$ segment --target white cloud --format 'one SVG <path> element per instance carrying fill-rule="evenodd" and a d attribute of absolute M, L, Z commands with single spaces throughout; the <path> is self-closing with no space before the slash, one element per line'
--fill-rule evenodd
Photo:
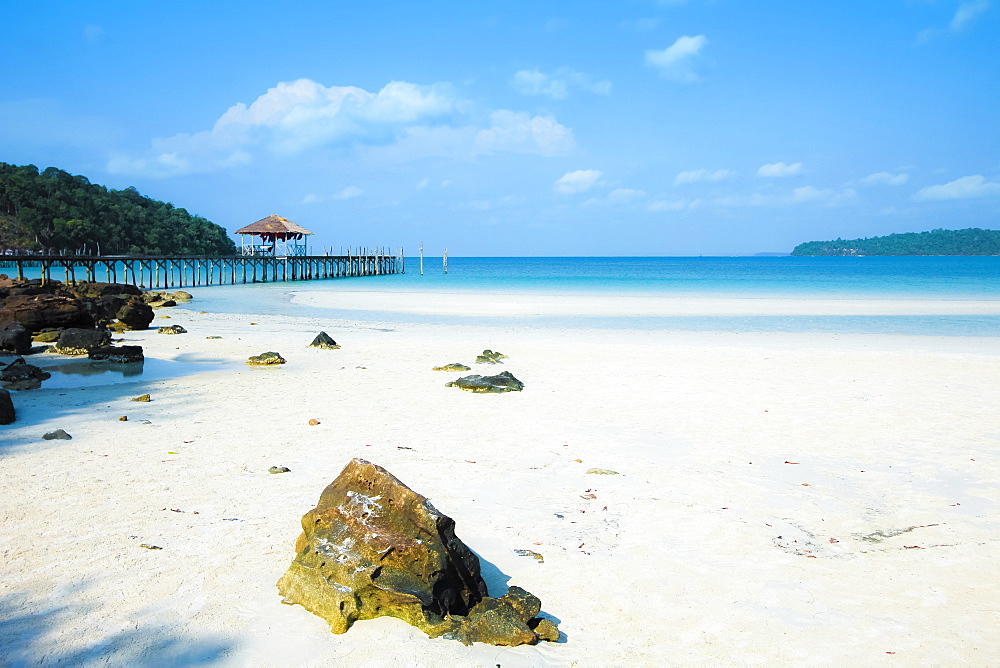
<path fill-rule="evenodd" d="M 352 199 L 361 196 L 364 192 L 364 190 L 356 186 L 352 185 L 346 187 L 330 197 L 334 200 L 343 200 Z"/>
<path fill-rule="evenodd" d="M 609 95 L 612 85 L 610 81 L 593 81 L 589 75 L 575 71 L 569 68 L 563 67 L 558 69 L 552 74 L 547 74 L 536 70 L 522 70 L 515 73 L 512 84 L 517 92 L 527 95 L 543 95 L 559 100 L 567 98 L 571 89 L 602 95 Z"/>
<path fill-rule="evenodd" d="M 491 127 L 478 132 L 475 139 L 474 148 L 476 153 L 489 153 L 502 151 L 552 156 L 566 153 L 576 145 L 572 131 L 559 123 L 551 116 L 531 116 L 527 113 L 507 110 L 497 110 L 490 115 Z"/>
<path fill-rule="evenodd" d="M 957 32 L 968 26 L 975 18 L 989 9 L 991 3 L 990 0 L 968 0 L 960 3 L 949 25 L 952 32 Z"/>
<path fill-rule="evenodd" d="M 707 42 L 707 38 L 703 35 L 693 36 L 683 36 L 677 39 L 672 45 L 661 51 L 649 50 L 645 52 L 645 64 L 656 68 L 664 78 L 684 83 L 691 83 L 698 80 L 698 76 L 692 71 L 692 60 L 696 57 Z"/>
<path fill-rule="evenodd" d="M 646 197 L 647 193 L 641 190 L 622 188 L 612 190 L 606 197 L 593 197 L 583 202 L 581 206 L 587 207 L 594 206 L 626 206 Z"/>
<path fill-rule="evenodd" d="M 570 194 L 583 192 L 590 189 L 596 184 L 602 175 L 602 172 L 598 170 L 575 170 L 565 174 L 556 181 L 553 187 L 555 191 L 566 194 Z"/>
<path fill-rule="evenodd" d="M 1000 194 L 1000 181 L 988 181 L 981 175 L 969 175 L 944 184 L 929 186 L 921 189 L 914 195 L 914 199 L 921 200 L 945 200 L 968 199 L 991 196 Z"/>
<path fill-rule="evenodd" d="M 824 189 L 808 185 L 796 188 L 789 192 L 780 193 L 768 192 L 763 193 L 759 192 L 743 196 L 739 195 L 721 197 L 714 200 L 714 204 L 725 207 L 784 207 L 797 205 L 816 204 L 830 207 L 848 205 L 857 201 L 857 192 L 850 188 L 839 191 L 832 189 Z"/>
<path fill-rule="evenodd" d="M 676 200 L 655 200 L 649 203 L 645 208 L 649 211 L 657 212 L 662 211 L 680 211 L 691 207 L 691 204 L 688 200 L 682 199 Z"/>
<path fill-rule="evenodd" d="M 249 105 L 239 103 L 229 108 L 209 130 L 153 140 L 149 151 L 140 156 L 114 155 L 108 165 L 109 171 L 159 176 L 204 172 L 255 162 L 262 157 L 287 156 L 321 148 L 360 149 L 399 147 L 396 152 L 382 151 L 381 157 L 403 160 L 436 155 L 467 158 L 473 155 L 505 151 L 549 156 L 570 150 L 574 145 L 572 131 L 551 118 L 504 110 L 482 113 L 470 102 L 457 96 L 448 84 L 421 85 L 392 81 L 375 94 L 354 86 L 325 86 L 305 78 L 291 82 L 281 82 Z"/>
<path fill-rule="evenodd" d="M 906 173 L 901 173 L 895 174 L 887 172 L 877 172 L 860 179 L 859 183 L 866 186 L 879 185 L 899 186 L 904 184 L 909 180 L 910 175 Z"/>
<path fill-rule="evenodd" d="M 715 182 L 724 180 L 730 178 L 735 175 L 734 171 L 726 169 L 714 170 L 699 169 L 697 170 L 683 171 L 677 174 L 674 180 L 675 185 L 708 181 Z"/>
<path fill-rule="evenodd" d="M 796 175 L 802 173 L 803 163 L 796 163 L 789 165 L 781 162 L 762 165 L 757 172 L 757 176 L 769 178 L 780 177 L 786 177 Z"/>

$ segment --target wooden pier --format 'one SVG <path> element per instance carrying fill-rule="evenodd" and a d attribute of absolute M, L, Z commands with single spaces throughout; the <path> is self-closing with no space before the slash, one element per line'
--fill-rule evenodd
<path fill-rule="evenodd" d="M 30 255 L 0 256 L 0 267 L 16 268 L 18 278 L 25 279 L 25 267 L 40 267 L 42 282 L 59 278 L 58 273 L 66 283 L 84 280 L 94 282 L 100 280 L 102 272 L 106 282 L 131 284 L 142 288 L 163 289 L 246 283 L 311 280 L 404 273 L 403 249 L 391 254 L 385 249 L 361 249 L 355 254 L 337 255 L 276 257 L 267 255 L 253 255 L 218 257 L 196 256 L 136 257 L 122 256 Z"/>

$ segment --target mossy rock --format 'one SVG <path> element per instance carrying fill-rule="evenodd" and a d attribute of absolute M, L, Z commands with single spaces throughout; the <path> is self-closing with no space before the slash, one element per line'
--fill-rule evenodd
<path fill-rule="evenodd" d="M 508 359 L 508 356 L 499 352 L 486 349 L 476 358 L 475 363 L 480 364 L 502 364 L 501 359 Z"/>
<path fill-rule="evenodd" d="M 472 368 L 461 363 L 452 363 L 441 366 L 435 367 L 431 370 L 439 371 L 454 372 L 460 372 L 467 371 Z"/>
<path fill-rule="evenodd" d="M 256 356 L 252 356 L 247 360 L 247 364 L 253 366 L 271 366 L 285 364 L 287 361 L 279 353 L 270 351 Z"/>

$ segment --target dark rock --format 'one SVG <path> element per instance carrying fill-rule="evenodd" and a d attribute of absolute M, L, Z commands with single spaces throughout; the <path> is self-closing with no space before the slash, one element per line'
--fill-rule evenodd
<path fill-rule="evenodd" d="M 509 372 L 505 371 L 497 375 L 490 376 L 473 375 L 462 377 L 445 385 L 449 387 L 457 387 L 463 390 L 480 393 L 498 393 L 523 390 L 524 385 Z"/>
<path fill-rule="evenodd" d="M 157 333 L 162 334 L 174 335 L 179 334 L 187 333 L 187 330 L 180 325 L 175 324 L 170 326 L 160 327 L 157 329 Z"/>
<path fill-rule="evenodd" d="M 89 328 L 95 325 L 93 310 L 85 302 L 69 296 L 50 294 L 35 294 L 33 295 L 13 295 L 8 297 L 0 311 L 0 322 L 17 321 L 31 331 L 39 331 L 46 328 Z"/>
<path fill-rule="evenodd" d="M 248 358 L 247 363 L 248 365 L 257 366 L 268 366 L 285 364 L 286 360 L 277 352 L 266 352 L 259 355 Z"/>
<path fill-rule="evenodd" d="M 157 308 L 162 308 L 173 307 L 177 306 L 177 302 L 171 299 L 168 299 L 161 302 L 155 303 L 150 306 Z"/>
<path fill-rule="evenodd" d="M 272 466 L 268 469 L 270 474 L 278 474 L 292 471 L 288 468 L 283 466 Z"/>
<path fill-rule="evenodd" d="M 475 363 L 480 364 L 502 364 L 501 359 L 507 359 L 508 356 L 499 352 L 496 352 L 486 349 L 476 358 Z"/>
<path fill-rule="evenodd" d="M 143 303 L 138 299 L 134 299 L 125 303 L 115 314 L 115 318 L 128 329 L 137 331 L 147 329 L 154 317 L 153 309 L 148 305 Z"/>
<path fill-rule="evenodd" d="M 5 389 L 0 389 L 0 425 L 12 424 L 16 418 L 16 412 L 9 391 Z"/>
<path fill-rule="evenodd" d="M 103 330 L 72 328 L 62 330 L 55 346 L 56 352 L 67 355 L 88 355 L 91 350 L 109 345 L 111 338 L 111 333 Z"/>
<path fill-rule="evenodd" d="M 312 340 L 308 347 L 312 347 L 324 349 L 337 349 L 341 348 L 326 332 L 322 331 Z"/>
<path fill-rule="evenodd" d="M 13 321 L 0 326 L 0 350 L 13 352 L 20 355 L 27 354 L 30 350 L 32 342 L 31 330 L 19 322 Z"/>
<path fill-rule="evenodd" d="M 43 439 L 48 440 L 71 440 L 73 437 L 62 429 L 58 429 L 47 433 L 43 435 Z"/>
<path fill-rule="evenodd" d="M 5 388 L 13 390 L 23 390 L 38 389 L 43 381 L 51 377 L 51 374 L 36 366 L 26 363 L 24 359 L 20 357 L 12 362 L 0 372 L 0 379 L 3 383 Z"/>
<path fill-rule="evenodd" d="M 88 354 L 89 359 L 124 364 L 144 361 L 143 347 L 136 345 L 130 346 L 104 346 L 90 350 Z"/>
<path fill-rule="evenodd" d="M 456 372 L 468 371 L 472 368 L 461 363 L 451 363 L 441 366 L 435 367 L 431 370 L 439 371 Z"/>
<path fill-rule="evenodd" d="M 443 636 L 469 643 L 478 641 L 502 645 L 534 644 L 542 637 L 531 628 L 543 625 L 535 618 L 541 605 L 536 597 L 514 586 L 500 599 L 489 598 L 477 556 L 455 535 L 455 522 L 435 509 L 433 505 L 382 468 L 361 459 L 353 459 L 321 495 L 318 504 L 301 518 L 303 531 L 296 543 L 297 555 L 277 586 L 286 603 L 299 604 L 327 621 L 334 633 L 345 633 L 355 621 L 390 616 L 404 620 L 434 637 Z M 542 628 L 550 638 L 550 629 Z"/>

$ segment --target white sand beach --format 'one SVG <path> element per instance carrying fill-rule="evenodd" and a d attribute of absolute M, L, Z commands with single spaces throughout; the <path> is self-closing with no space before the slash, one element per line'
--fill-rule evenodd
<path fill-rule="evenodd" d="M 198 372 L 155 380 L 123 378 L 76 388 L 56 383 L 13 395 L 18 421 L 0 429 L 0 665 L 447 666 L 873 665 L 995 665 L 1000 654 L 1000 514 L 1000 338 L 822 334 L 754 334 L 428 325 L 202 313 L 194 301 L 188 310 L 164 310 L 154 325 L 181 324 L 188 334 L 126 333 L 152 362 Z M 514 649 L 434 639 L 394 618 L 359 622 L 345 635 L 332 635 L 324 621 L 298 606 L 283 606 L 274 584 L 291 563 L 301 517 L 353 456 L 380 464 L 456 520 L 458 536 L 480 556 L 493 595 L 514 584 L 534 593 L 564 634 L 561 642 Z M 521 393 L 477 395 L 444 386 L 458 376 L 431 368 L 460 361 L 482 374 L 508 370 L 526 385 Z M 248 368 L 245 358 L 273 349 L 289 361 L 279 368 Z M 502 368 L 470 364 L 485 347 L 509 355 Z M 871 302 L 857 308 L 865 313 L 905 313 L 913 304 Z M 372 307 L 372 293 L 343 293 L 340 308 Z M 339 342 L 340 351 L 306 348 L 321 329 Z M 401 308 L 415 295 L 379 296 L 378 309 Z M 610 307 L 580 298 L 575 312 L 594 313 Z M 62 427 L 73 439 L 45 441 L 41 435 Z M 645 309 L 635 302 L 616 305 L 620 313 Z M 515 550 L 535 550 L 545 562 L 516 554 Z M 611 469 L 620 475 L 586 474 L 590 468 Z M 129 400 L 148 391 L 150 404 Z M 291 472 L 268 474 L 275 464 Z"/>

